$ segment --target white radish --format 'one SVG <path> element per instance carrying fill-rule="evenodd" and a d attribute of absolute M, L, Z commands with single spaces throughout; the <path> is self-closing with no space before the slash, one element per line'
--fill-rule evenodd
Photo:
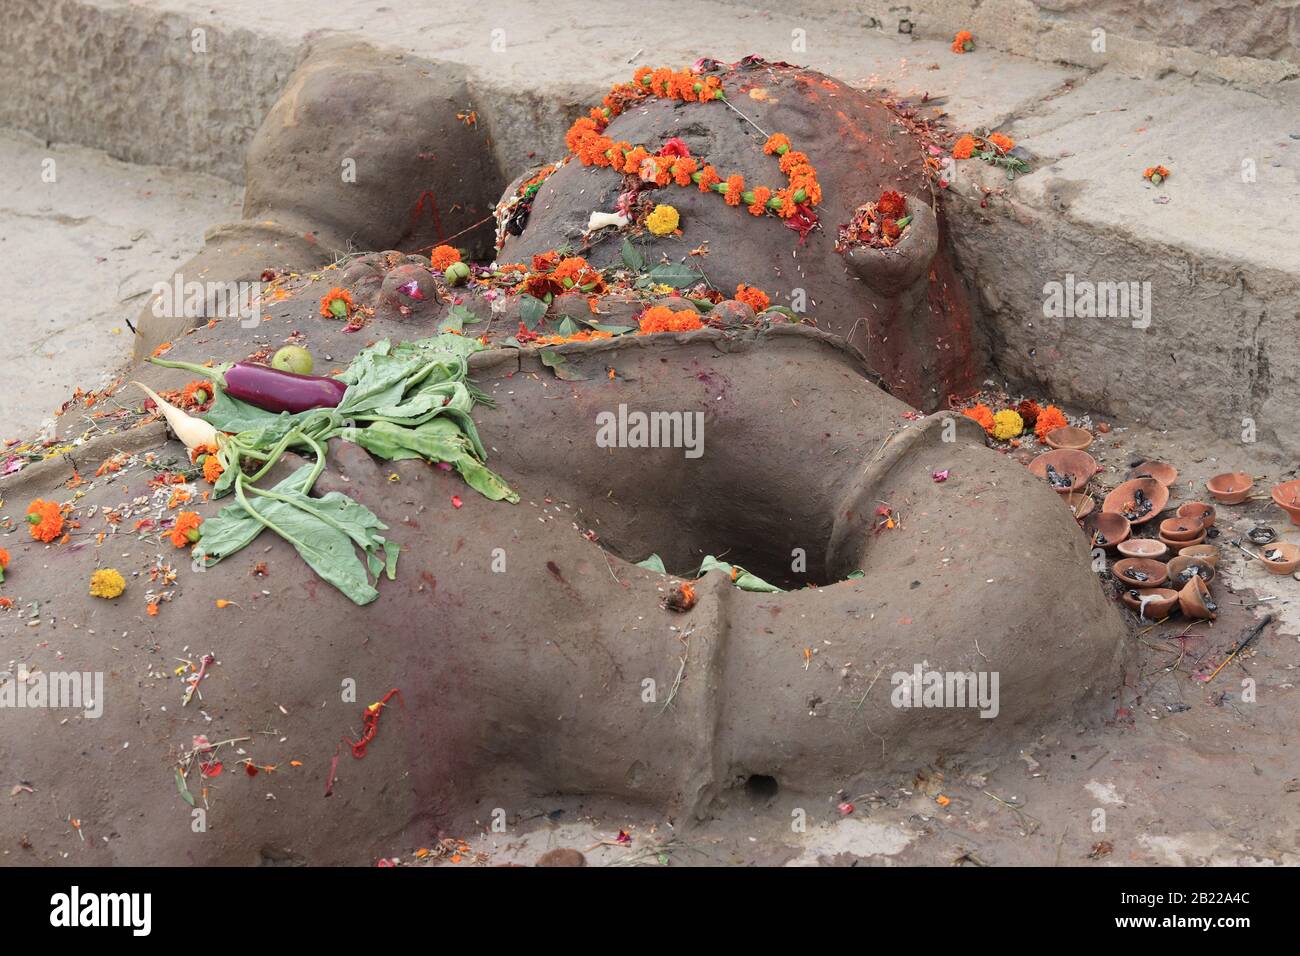
<path fill-rule="evenodd" d="M 629 223 L 627 216 L 617 214 L 593 211 L 590 216 L 587 226 L 587 232 L 592 232 L 609 227 L 621 228 Z"/>
<path fill-rule="evenodd" d="M 166 419 L 173 432 L 191 451 L 202 446 L 218 447 L 222 435 L 210 423 L 189 415 L 166 401 L 146 385 L 137 381 L 132 383 L 141 388 L 155 403 Z"/>

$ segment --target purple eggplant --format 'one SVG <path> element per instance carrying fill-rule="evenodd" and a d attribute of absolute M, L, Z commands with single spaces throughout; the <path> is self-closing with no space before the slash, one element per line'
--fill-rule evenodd
<path fill-rule="evenodd" d="M 184 369 L 213 381 L 232 397 L 269 411 L 295 413 L 315 408 L 336 408 L 348 386 L 337 378 L 297 374 L 250 362 L 231 363 L 210 367 L 189 363 L 150 358 L 150 362 L 164 367 Z"/>

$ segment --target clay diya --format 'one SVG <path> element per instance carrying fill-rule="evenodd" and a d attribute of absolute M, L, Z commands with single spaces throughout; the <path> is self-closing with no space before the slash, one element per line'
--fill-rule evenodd
<path fill-rule="evenodd" d="M 1064 496 L 1064 501 L 1070 509 L 1075 520 L 1081 520 L 1089 515 L 1095 509 L 1095 500 L 1092 496 L 1079 492 L 1075 492 Z"/>
<path fill-rule="evenodd" d="M 1215 507 L 1203 502 L 1192 501 L 1180 505 L 1176 513 L 1180 517 L 1200 519 L 1206 529 L 1213 526 L 1216 516 Z"/>
<path fill-rule="evenodd" d="M 1092 546 L 1112 549 L 1128 538 L 1131 532 L 1130 522 L 1120 514 L 1105 511 L 1092 514 L 1085 522 L 1084 526 Z"/>
<path fill-rule="evenodd" d="M 1300 480 L 1291 480 L 1274 485 L 1271 494 L 1272 500 L 1287 513 L 1294 525 L 1300 526 Z"/>
<path fill-rule="evenodd" d="M 1254 486 L 1254 480 L 1250 474 L 1242 472 L 1220 474 L 1213 477 L 1206 482 L 1206 488 L 1215 499 L 1222 504 L 1238 504 L 1246 500 L 1250 495 Z"/>
<path fill-rule="evenodd" d="M 1180 551 L 1182 547 L 1201 545 L 1206 539 L 1206 533 L 1204 532 L 1190 539 L 1172 539 L 1161 534 L 1157 537 L 1163 542 L 1173 551 Z"/>
<path fill-rule="evenodd" d="M 1219 558 L 1219 549 L 1213 545 L 1199 544 L 1183 547 L 1178 550 L 1178 556 L 1192 557 L 1217 568 L 1217 562 Z"/>
<path fill-rule="evenodd" d="M 1205 527 L 1199 518 L 1175 517 L 1161 521 L 1159 531 L 1161 538 L 1167 541 L 1182 541 L 1190 544 L 1199 536 L 1203 536 L 1205 532 Z"/>
<path fill-rule="evenodd" d="M 1102 503 L 1102 511 L 1122 514 L 1133 525 L 1140 525 L 1153 518 L 1164 508 L 1168 501 L 1169 491 L 1168 487 L 1152 477 L 1143 477 L 1125 481 L 1108 494 Z"/>
<path fill-rule="evenodd" d="M 1171 587 L 1182 588 L 1194 573 L 1205 579 L 1207 584 L 1213 581 L 1216 572 L 1214 565 L 1194 557 L 1180 555 L 1167 562 L 1168 579 Z"/>
<path fill-rule="evenodd" d="M 1064 495 L 1079 491 L 1099 469 L 1095 460 L 1085 452 L 1075 449 L 1057 449 L 1040 455 L 1031 461 L 1028 467 L 1032 474 L 1047 481 L 1054 491 Z"/>
<path fill-rule="evenodd" d="M 1053 449 L 1072 449 L 1081 451 L 1086 449 L 1093 443 L 1093 435 L 1085 429 L 1067 425 L 1052 430 L 1046 433 L 1044 437 L 1045 442 Z"/>
<path fill-rule="evenodd" d="M 1140 616 L 1148 620 L 1160 620 L 1172 613 L 1179 601 L 1179 591 L 1167 588 L 1150 588 L 1141 591 L 1130 589 L 1121 594 L 1121 599 L 1125 605 L 1138 612 Z"/>
<path fill-rule="evenodd" d="M 1131 538 L 1118 544 L 1116 550 L 1125 557 L 1136 558 L 1161 559 L 1170 552 L 1167 545 L 1157 539 L 1149 538 Z"/>
<path fill-rule="evenodd" d="M 1270 573 L 1281 575 L 1293 573 L 1300 565 L 1300 546 L 1288 543 L 1278 543 L 1265 546 L 1260 553 L 1261 561 Z"/>
<path fill-rule="evenodd" d="M 1192 577 L 1189 581 L 1179 592 L 1179 603 L 1184 615 L 1190 618 L 1214 620 L 1217 616 L 1217 605 L 1213 600 L 1205 582 L 1199 575 Z"/>
<path fill-rule="evenodd" d="M 1152 477 L 1168 488 L 1176 482 L 1178 475 L 1177 469 L 1166 463 L 1155 461 L 1145 461 L 1131 470 L 1128 476 L 1129 478 Z"/>
<path fill-rule="evenodd" d="M 1115 562 L 1111 570 L 1115 578 L 1129 587 L 1142 589 L 1158 587 L 1168 579 L 1168 569 L 1164 563 L 1152 559 L 1142 558 L 1127 558 Z"/>

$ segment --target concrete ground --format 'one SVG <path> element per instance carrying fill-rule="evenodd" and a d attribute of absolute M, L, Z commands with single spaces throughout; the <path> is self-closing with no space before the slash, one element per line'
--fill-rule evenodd
<path fill-rule="evenodd" d="M 89 390 L 102 384 L 130 355 L 131 332 L 126 322 L 134 317 L 149 288 L 200 247 L 206 226 L 238 215 L 239 190 L 228 182 L 207 175 L 124 163 L 90 148 L 46 145 L 23 134 L 0 131 L 0 167 L 9 172 L 0 181 L 0 254 L 10 266 L 9 300 L 0 323 L 8 343 L 0 399 L 0 440 L 35 434 L 77 387 Z"/>

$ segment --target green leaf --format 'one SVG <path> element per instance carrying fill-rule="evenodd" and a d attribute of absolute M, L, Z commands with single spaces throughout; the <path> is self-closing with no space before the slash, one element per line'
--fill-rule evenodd
<path fill-rule="evenodd" d="M 701 576 L 710 571 L 721 571 L 727 574 L 735 586 L 749 591 L 780 593 L 784 590 L 766 582 L 739 566 L 734 566 L 721 561 L 710 554 L 704 558 L 697 575 Z"/>
<path fill-rule="evenodd" d="M 203 524 L 203 533 L 192 554 L 209 567 L 240 550 L 257 537 L 267 524 L 288 541 L 315 572 L 360 606 L 377 599 L 378 591 L 369 581 L 369 570 L 377 566 L 387 571 L 390 580 L 395 574 L 397 546 L 378 533 L 387 528 L 366 506 L 336 491 L 315 499 L 306 493 L 305 486 L 314 466 L 306 465 L 271 489 L 272 498 L 248 488 L 248 504 L 262 520 L 250 513 L 242 503 L 231 504 Z M 357 557 L 356 547 L 361 547 L 366 563 Z"/>
<path fill-rule="evenodd" d="M 291 414 L 287 412 L 274 413 L 229 396 L 224 389 L 217 388 L 212 404 L 200 417 L 211 424 L 220 431 L 234 433 L 263 430 L 280 436 L 270 442 L 271 446 L 290 430 L 310 412 Z"/>
<path fill-rule="evenodd" d="M 647 273 L 646 277 L 652 284 L 664 284 L 678 289 L 687 287 L 703 280 L 703 275 L 683 264 L 673 263 L 667 263 L 656 266 Z"/>
<path fill-rule="evenodd" d="M 417 456 L 434 463 L 445 462 L 454 466 L 470 486 L 491 500 L 505 500 L 515 504 L 520 499 L 505 482 L 487 468 L 474 456 L 472 443 L 453 422 L 445 418 L 436 418 L 415 428 L 409 428 L 381 421 L 343 435 L 379 457 L 391 460 L 400 460 Z"/>
<path fill-rule="evenodd" d="M 652 553 L 648 558 L 636 563 L 636 566 L 650 570 L 662 574 L 667 574 L 666 569 L 662 559 L 657 553 Z"/>
<path fill-rule="evenodd" d="M 623 262 L 628 269 L 637 273 L 644 271 L 646 263 L 643 255 L 629 239 L 624 238 L 621 249 Z"/>
<path fill-rule="evenodd" d="M 570 317 L 565 317 L 558 326 L 558 334 L 564 337 L 569 337 L 574 335 L 578 332 L 578 328 L 575 322 Z"/>
<path fill-rule="evenodd" d="M 520 319 L 528 330 L 533 331 L 542 323 L 547 311 L 547 305 L 535 297 L 524 293 L 520 298 Z"/>
<path fill-rule="evenodd" d="M 179 768 L 175 770 L 175 781 L 177 789 L 182 798 L 193 808 L 195 805 L 195 798 L 189 790 L 184 777 Z"/>
<path fill-rule="evenodd" d="M 540 349 L 537 353 L 543 364 L 554 372 L 557 378 L 566 381 L 579 381 L 586 380 L 587 376 L 567 364 L 566 357 L 552 349 Z"/>

